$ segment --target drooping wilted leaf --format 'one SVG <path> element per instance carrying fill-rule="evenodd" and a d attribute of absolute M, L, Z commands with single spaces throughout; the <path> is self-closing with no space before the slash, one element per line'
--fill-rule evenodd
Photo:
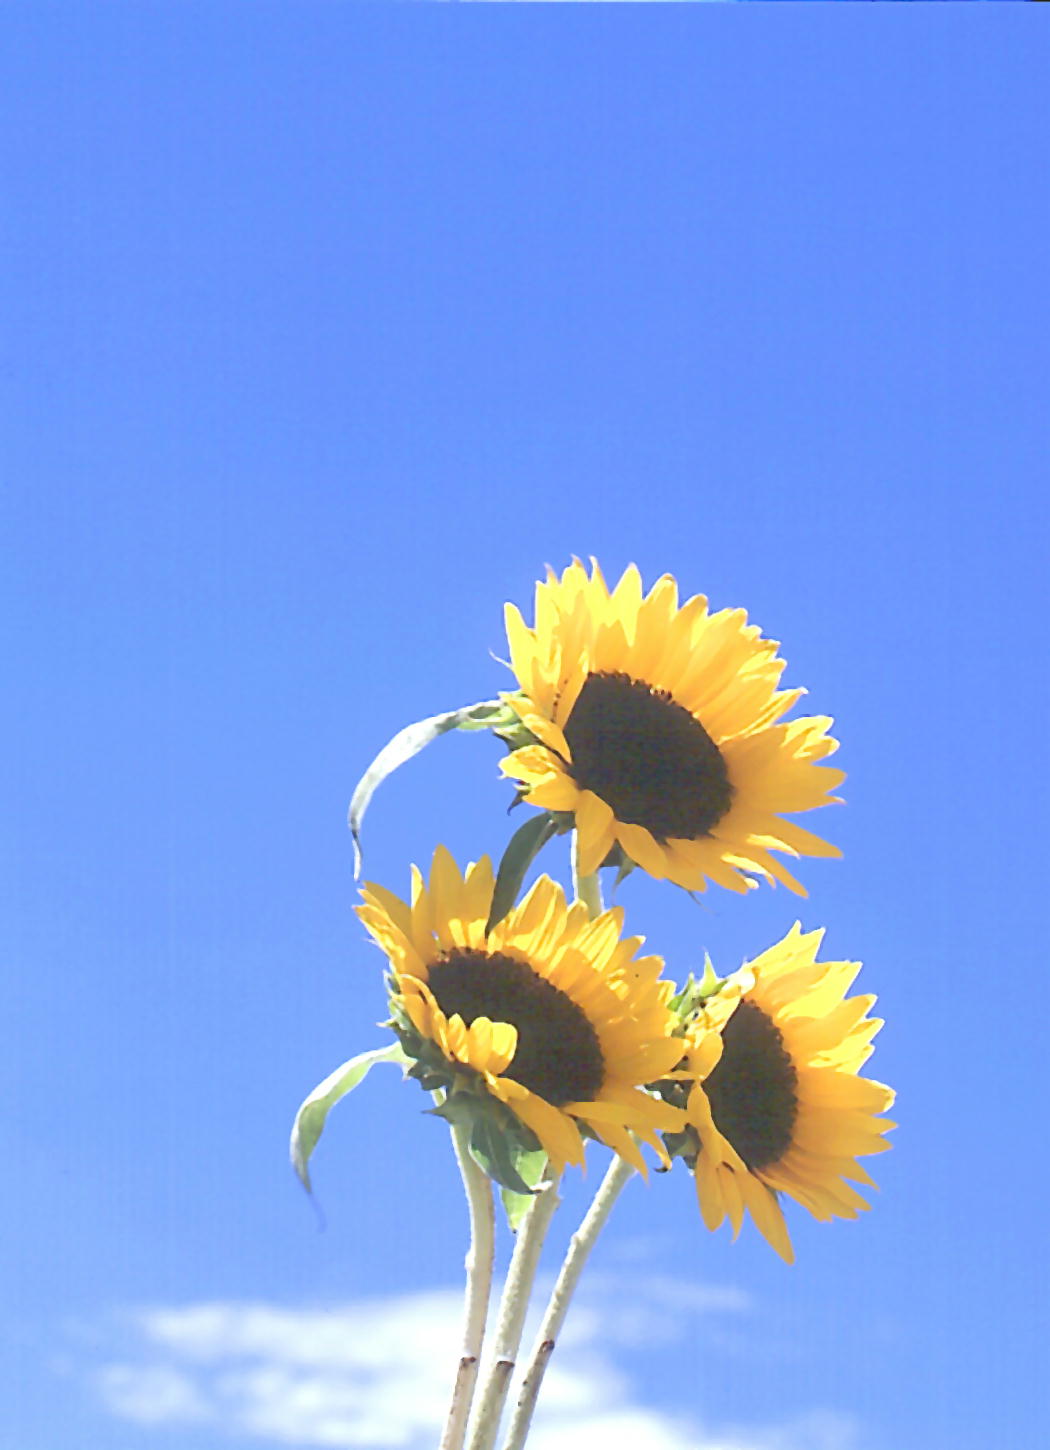
<path fill-rule="evenodd" d="M 297 1112 L 291 1133 L 290 1154 L 293 1167 L 308 1192 L 312 1191 L 308 1167 L 309 1160 L 323 1130 L 328 1114 L 333 1106 L 361 1082 L 373 1066 L 380 1062 L 388 1062 L 403 1065 L 408 1061 L 399 1043 L 395 1042 L 386 1047 L 359 1054 L 343 1064 L 321 1082 L 306 1098 Z"/>
<path fill-rule="evenodd" d="M 382 749 L 362 776 L 353 793 L 348 814 L 348 822 L 353 840 L 355 863 L 355 878 L 360 875 L 361 862 L 360 831 L 365 812 L 376 789 L 393 771 L 417 754 L 437 737 L 456 728 L 485 728 L 491 721 L 501 719 L 506 707 L 497 700 L 483 702 L 429 717 L 403 728 Z"/>

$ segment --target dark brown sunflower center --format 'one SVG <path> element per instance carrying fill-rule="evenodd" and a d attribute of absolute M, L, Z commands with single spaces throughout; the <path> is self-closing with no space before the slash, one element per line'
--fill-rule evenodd
<path fill-rule="evenodd" d="M 429 986 L 446 1018 L 458 1013 L 468 1027 L 478 1016 L 512 1024 L 518 1031 L 517 1050 L 505 1074 L 556 1107 L 575 1101 L 591 1101 L 599 1095 L 604 1081 L 604 1065 L 598 1035 L 583 1010 L 564 993 L 524 963 L 503 954 L 471 949 L 449 951 L 429 969 Z"/>
<path fill-rule="evenodd" d="M 703 1085 L 709 1099 L 715 1125 L 751 1169 L 761 1169 L 779 1160 L 790 1146 L 797 1113 L 797 1073 L 776 1024 L 755 1004 L 742 1000 L 736 1008 L 723 1031 L 723 1053 L 719 1063 Z"/>
<path fill-rule="evenodd" d="M 572 753 L 572 776 L 581 788 L 591 790 L 609 805 L 620 822 L 644 826 L 661 843 L 670 838 L 694 840 L 707 835 L 729 809 L 732 790 L 723 756 L 698 720 L 668 694 L 618 671 L 588 674 L 564 729 Z"/>

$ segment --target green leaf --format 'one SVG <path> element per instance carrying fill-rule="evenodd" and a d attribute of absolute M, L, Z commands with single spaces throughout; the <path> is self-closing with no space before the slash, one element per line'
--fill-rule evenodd
<path fill-rule="evenodd" d="M 429 717 L 406 727 L 397 733 L 377 755 L 356 786 L 349 806 L 348 823 L 353 839 L 355 862 L 355 880 L 360 874 L 361 865 L 360 830 L 366 810 L 377 787 L 396 769 L 414 756 L 440 735 L 457 728 L 484 728 L 492 719 L 501 717 L 505 707 L 498 701 L 487 701 Z"/>
<path fill-rule="evenodd" d="M 461 1091 L 451 1093 L 431 1110 L 432 1115 L 467 1130 L 470 1155 L 488 1177 L 500 1184 L 511 1227 L 515 1229 L 526 1209 L 535 1196 L 548 1160 L 545 1152 L 538 1146 L 536 1137 L 506 1106 L 490 1096 Z"/>
<path fill-rule="evenodd" d="M 519 717 L 513 708 L 507 703 L 508 697 L 503 695 L 497 701 L 482 702 L 481 706 L 470 707 L 473 713 L 456 728 L 467 731 L 489 729 L 501 734 L 520 725 Z"/>
<path fill-rule="evenodd" d="M 514 1193 L 531 1197 L 535 1191 L 518 1171 L 517 1160 L 522 1156 L 520 1151 L 489 1114 L 482 1114 L 477 1117 L 473 1124 L 470 1142 L 471 1154 L 489 1177 Z"/>
<path fill-rule="evenodd" d="M 290 1141 L 290 1154 L 293 1167 L 308 1192 L 312 1191 L 308 1167 L 309 1160 L 323 1130 L 327 1116 L 333 1106 L 361 1082 L 373 1066 L 380 1062 L 388 1062 L 403 1065 L 408 1061 L 399 1043 L 395 1042 L 386 1047 L 357 1055 L 343 1064 L 327 1077 L 308 1095 L 296 1114 Z"/>
<path fill-rule="evenodd" d="M 550 838 L 557 833 L 558 825 L 551 813 L 543 812 L 529 817 L 515 833 L 508 844 L 498 867 L 491 909 L 486 926 L 486 934 L 504 917 L 514 904 L 520 891 L 526 872 L 538 853 Z"/>
<path fill-rule="evenodd" d="M 536 1190 L 541 1181 L 548 1161 L 546 1153 L 542 1149 L 529 1152 L 523 1152 L 518 1155 L 516 1167 L 521 1178 L 529 1185 L 531 1191 L 525 1194 L 513 1191 L 506 1187 L 501 1187 L 501 1197 L 511 1231 L 516 1232 L 529 1206 L 534 1200 Z"/>

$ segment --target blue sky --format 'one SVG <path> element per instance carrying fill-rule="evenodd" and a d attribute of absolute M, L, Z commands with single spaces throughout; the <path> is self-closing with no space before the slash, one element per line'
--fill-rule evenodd
<path fill-rule="evenodd" d="M 589 1442 L 656 1450 L 978 1450 L 1037 1441 L 1048 1280 L 1039 1105 L 1045 1101 L 1046 538 L 1047 42 L 1032 11 L 793 7 L 520 8 L 221 4 L 92 7 L 8 5 L 2 16 L 3 372 L 5 715 L 3 1152 L 11 1177 L 0 1205 L 0 1444 L 13 1450 L 188 1450 L 338 1443 L 426 1446 L 446 1372 L 441 1325 L 457 1295 L 465 1224 L 446 1141 L 417 1090 L 382 1068 L 333 1118 L 314 1164 L 322 1225 L 287 1168 L 286 1137 L 297 1102 L 333 1065 L 380 1040 L 380 960 L 357 923 L 345 810 L 356 775 L 398 726 L 504 688 L 502 603 L 528 604 L 543 567 L 594 553 L 613 577 L 628 563 L 748 612 L 782 647 L 812 710 L 836 716 L 849 803 L 805 820 L 843 846 L 844 860 L 807 863 L 808 902 L 779 890 L 703 901 L 633 876 L 620 891 L 628 921 L 681 977 L 709 951 L 728 970 L 801 920 L 828 928 L 827 953 L 860 959 L 887 1021 L 871 1070 L 898 1088 L 896 1148 L 874 1165 L 883 1191 L 862 1221 L 822 1226 L 790 1213 L 799 1262 L 787 1270 L 752 1230 L 736 1244 L 704 1231 L 685 1175 L 632 1184 L 598 1251 L 539 1450 Z M 443 739 L 383 788 L 366 823 L 367 874 L 398 890 L 441 839 L 462 859 L 501 850 L 510 829 L 493 740 Z M 563 1244 L 586 1200 L 575 1182 L 553 1234 Z"/>

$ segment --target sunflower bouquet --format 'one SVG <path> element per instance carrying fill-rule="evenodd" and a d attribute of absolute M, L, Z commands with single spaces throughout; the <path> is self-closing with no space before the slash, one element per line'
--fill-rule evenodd
<path fill-rule="evenodd" d="M 610 591 L 597 564 L 574 563 L 537 585 L 533 626 L 510 604 L 505 621 L 515 687 L 496 698 L 407 726 L 380 752 L 354 793 L 349 816 L 359 870 L 361 822 L 375 789 L 390 772 L 448 729 L 489 730 L 508 748 L 500 767 L 532 812 L 511 838 L 497 867 L 485 857 L 461 870 L 443 845 L 436 846 L 427 878 L 413 866 L 408 900 L 373 882 L 365 885 L 357 915 L 389 963 L 390 1042 L 343 1064 L 310 1094 L 295 1117 L 292 1163 L 309 1189 L 308 1164 L 330 1110 L 378 1061 L 396 1062 L 432 1096 L 435 1113 L 447 1121 L 468 1201 L 471 1226 L 463 1342 L 440 1450 L 491 1450 L 499 1436 L 542 1246 L 565 1170 L 582 1164 L 588 1139 L 611 1149 L 611 1163 L 556 1278 L 501 1444 L 507 1450 L 524 1445 L 545 1371 L 586 1259 L 625 1182 L 648 1167 L 643 1147 L 665 1171 L 679 1158 L 693 1176 L 702 1220 L 712 1231 L 728 1219 L 736 1236 L 746 1213 L 783 1260 L 794 1258 L 781 1202 L 790 1197 L 818 1219 L 851 1218 L 868 1206 L 857 1186 L 873 1183 L 857 1159 L 886 1149 L 892 1090 L 860 1074 L 880 1025 L 870 995 L 847 996 L 859 964 L 817 960 L 823 932 L 795 928 L 725 977 L 711 965 L 679 986 L 624 928 L 624 908 L 603 906 L 598 873 L 615 869 L 617 882 L 635 868 L 694 893 L 714 884 L 742 894 L 767 881 L 806 895 L 781 858 L 838 856 L 837 849 L 785 817 L 827 804 L 845 776 L 824 762 L 838 747 L 824 715 L 784 720 L 803 692 L 779 688 L 785 662 L 740 609 L 712 612 L 701 595 L 679 604 L 676 581 L 664 575 L 646 595 L 633 565 Z M 494 1183 L 516 1238 L 491 1346 L 482 1360 L 494 1264 Z M 532 864 L 549 840 L 570 837 L 573 900 L 547 875 L 523 891 Z"/>

